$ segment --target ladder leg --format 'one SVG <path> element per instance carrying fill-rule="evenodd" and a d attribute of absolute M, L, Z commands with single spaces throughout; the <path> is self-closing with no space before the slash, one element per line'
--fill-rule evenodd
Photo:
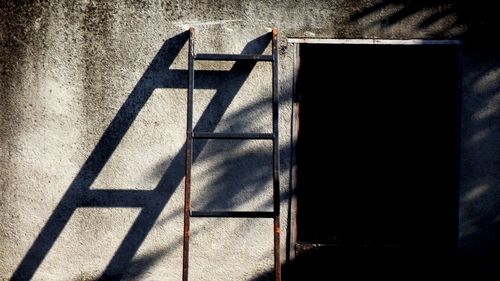
<path fill-rule="evenodd" d="M 190 29 L 188 62 L 188 84 L 187 107 L 186 145 L 185 168 L 185 191 L 184 214 L 184 225 L 183 248 L 183 268 L 182 281 L 188 281 L 189 255 L 190 222 L 191 206 L 191 177 L 192 159 L 193 155 L 192 153 L 193 141 L 192 136 L 193 102 L 194 80 L 194 29 Z"/>
<path fill-rule="evenodd" d="M 279 145 L 279 101 L 278 66 L 278 30 L 273 27 L 272 34 L 272 53 L 273 57 L 272 70 L 272 84 L 273 106 L 272 110 L 273 120 L 273 132 L 274 136 L 273 143 L 273 194 L 274 216 L 274 257 L 276 281 L 281 281 L 281 270 L 280 247 L 280 185 L 279 174 L 280 168 Z"/>

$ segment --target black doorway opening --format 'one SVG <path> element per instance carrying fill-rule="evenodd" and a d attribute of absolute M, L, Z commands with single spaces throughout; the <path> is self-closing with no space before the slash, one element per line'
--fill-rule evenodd
<path fill-rule="evenodd" d="M 460 69 L 458 45 L 380 45 L 300 44 L 300 64 L 297 69 L 296 96 L 298 103 L 298 134 L 295 153 L 297 166 L 295 191 L 297 204 L 295 249 L 297 266 L 295 276 L 301 272 L 309 277 L 312 271 L 322 274 L 355 269 L 359 272 L 409 272 L 418 267 L 420 271 L 445 269 L 443 261 L 452 261 L 456 256 L 457 247 L 460 129 Z"/>

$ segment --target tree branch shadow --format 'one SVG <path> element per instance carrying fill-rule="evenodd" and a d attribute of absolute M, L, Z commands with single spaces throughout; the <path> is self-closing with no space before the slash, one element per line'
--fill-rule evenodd
<path fill-rule="evenodd" d="M 497 14 L 498 8 L 498 4 L 494 1 L 481 0 L 477 1 L 458 0 L 385 0 L 369 5 L 350 15 L 350 21 L 355 22 L 375 16 L 373 24 L 378 24 L 385 28 L 391 27 L 417 16 L 417 27 L 424 30 L 437 22 L 451 16 L 454 20 L 450 20 L 450 24 L 444 26 L 430 34 L 431 37 L 440 38 L 449 36 L 450 32 L 457 28 L 463 30 L 454 36 L 472 44 L 485 44 L 498 43 L 500 37 L 500 33 L 496 30 L 500 21 Z M 386 10 L 390 10 L 390 13 L 380 18 L 376 17 Z"/>
<path fill-rule="evenodd" d="M 382 0 L 351 14 L 350 19 L 354 23 L 368 20 L 370 24 L 388 28 L 414 20 L 417 29 L 425 30 L 441 21 L 449 21 L 449 25 L 442 25 L 440 29 L 430 33 L 428 37 L 441 39 L 450 38 L 463 40 L 463 84 L 462 133 L 461 162 L 460 219 L 459 232 L 461 255 L 457 271 L 464 273 L 499 272 L 498 267 L 500 243 L 499 237 L 500 231 L 499 184 L 497 151 L 500 134 L 498 124 L 500 112 L 497 106 L 500 88 L 498 84 L 499 70 L 498 48 L 500 40 L 498 9 L 500 5 L 494 1 L 440 0 L 436 1 L 404 0 Z M 454 34 L 450 31 L 460 27 L 461 32 Z M 376 17 L 388 10 L 392 12 L 385 16 Z"/>

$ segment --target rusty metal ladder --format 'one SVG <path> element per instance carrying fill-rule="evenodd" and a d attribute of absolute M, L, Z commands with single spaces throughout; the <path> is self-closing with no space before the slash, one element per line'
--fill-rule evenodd
<path fill-rule="evenodd" d="M 229 218 L 272 218 L 274 221 L 274 258 L 275 276 L 277 281 L 281 280 L 280 239 L 280 217 L 279 156 L 279 136 L 278 131 L 279 104 L 278 81 L 278 54 L 277 43 L 278 29 L 272 28 L 272 55 L 252 54 L 196 54 L 194 51 L 194 28 L 191 28 L 189 38 L 188 73 L 187 120 L 186 136 L 185 181 L 184 224 L 183 253 L 183 281 L 188 281 L 189 255 L 190 223 L 191 217 L 216 218 L 226 217 Z M 252 140 L 271 140 L 273 145 L 273 176 L 273 212 L 251 211 L 215 212 L 191 211 L 191 172 L 193 161 L 193 141 L 197 139 L 229 139 Z M 271 134 L 259 133 L 223 133 L 201 132 L 193 132 L 193 107 L 194 73 L 195 75 L 194 63 L 196 60 L 219 61 L 264 61 L 272 63 L 272 113 L 273 131 Z"/>

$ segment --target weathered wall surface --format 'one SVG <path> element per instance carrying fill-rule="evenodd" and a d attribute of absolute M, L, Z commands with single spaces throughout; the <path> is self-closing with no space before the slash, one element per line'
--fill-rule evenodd
<path fill-rule="evenodd" d="M 490 7 L 450 1 L 349 1 L 191 1 L 3 1 L 0 5 L 0 179 L 0 278 L 47 280 L 83 280 L 123 273 L 125 279 L 180 280 L 181 266 L 186 83 L 187 79 L 187 28 L 197 27 L 197 52 L 252 53 L 270 51 L 267 33 L 274 25 L 281 30 L 280 46 L 282 189 L 282 233 L 286 233 L 290 158 L 290 128 L 293 48 L 285 41 L 288 36 L 350 38 L 463 38 L 471 47 L 465 49 L 464 72 L 464 147 L 460 221 L 461 247 L 465 253 L 477 255 L 494 254 L 498 249 L 499 196 L 498 129 L 498 107 L 499 51 L 490 47 L 487 53 L 477 39 L 489 40 L 492 33 Z M 271 146 L 266 142 L 211 142 L 195 145 L 194 192 L 193 205 L 195 209 L 267 210 L 271 208 Z M 270 102 L 271 66 L 261 62 L 254 66 L 225 63 L 200 63 L 196 72 L 195 111 L 198 130 L 265 132 L 271 130 Z M 270 220 L 193 219 L 191 280 L 247 280 L 265 277 L 272 268 L 272 224 Z"/>

